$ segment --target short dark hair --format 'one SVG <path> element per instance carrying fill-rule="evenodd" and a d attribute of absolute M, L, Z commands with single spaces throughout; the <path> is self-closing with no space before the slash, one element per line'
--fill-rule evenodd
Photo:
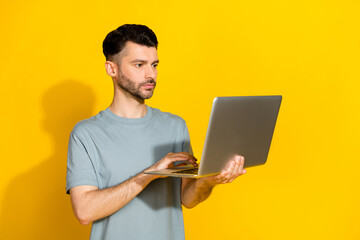
<path fill-rule="evenodd" d="M 157 38 L 155 34 L 151 29 L 144 25 L 132 24 L 126 24 L 121 26 L 107 34 L 107 35 L 103 42 L 103 52 L 107 61 L 113 56 L 119 53 L 124 48 L 125 44 L 129 41 L 142 45 L 149 47 L 155 47 L 157 50 L 158 43 Z"/>

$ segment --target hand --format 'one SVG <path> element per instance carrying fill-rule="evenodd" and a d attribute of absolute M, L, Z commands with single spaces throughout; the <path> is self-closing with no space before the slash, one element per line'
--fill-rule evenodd
<path fill-rule="evenodd" d="M 236 179 L 238 177 L 246 173 L 246 169 L 243 169 L 244 164 L 245 160 L 243 156 L 238 155 L 229 163 L 228 167 L 219 174 L 218 175 L 201 178 L 199 180 L 206 182 L 212 185 L 230 183 Z"/>
<path fill-rule="evenodd" d="M 186 152 L 174 153 L 169 152 L 167 155 L 152 166 L 144 171 L 144 172 L 148 171 L 152 171 L 175 167 L 174 162 L 183 161 L 185 161 L 190 163 L 195 167 L 199 166 L 198 165 L 196 162 L 197 160 L 194 156 Z M 176 166 L 186 165 L 186 163 L 185 162 L 177 165 Z M 167 176 L 162 176 L 165 177 Z"/>

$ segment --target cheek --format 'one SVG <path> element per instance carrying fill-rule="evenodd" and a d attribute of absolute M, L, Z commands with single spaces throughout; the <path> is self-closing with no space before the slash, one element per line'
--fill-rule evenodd
<path fill-rule="evenodd" d="M 123 72 L 124 75 L 129 79 L 135 81 L 139 81 L 139 80 L 141 81 L 143 74 L 140 70 L 136 69 L 125 69 Z"/>

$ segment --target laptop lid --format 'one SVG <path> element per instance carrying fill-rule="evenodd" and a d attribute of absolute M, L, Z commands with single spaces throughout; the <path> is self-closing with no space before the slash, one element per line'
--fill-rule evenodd
<path fill-rule="evenodd" d="M 216 97 L 214 100 L 204 146 L 198 175 L 200 176 L 218 173 L 228 165 L 229 161 L 233 159 L 237 153 L 245 157 L 245 168 L 265 164 L 267 159 L 279 110 L 282 99 L 282 96 L 246 96 L 244 97 Z"/>

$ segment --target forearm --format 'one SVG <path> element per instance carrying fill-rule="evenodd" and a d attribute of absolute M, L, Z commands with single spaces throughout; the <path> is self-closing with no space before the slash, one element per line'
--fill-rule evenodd
<path fill-rule="evenodd" d="M 181 198 L 182 204 L 187 208 L 192 208 L 208 198 L 210 195 L 213 189 L 216 184 L 208 181 L 204 181 L 203 179 L 192 179 L 190 180 L 186 180 L 186 185 L 183 181 L 183 184 L 185 184 L 182 189 Z"/>
<path fill-rule="evenodd" d="M 194 180 L 195 179 L 189 179 L 183 178 L 182 181 L 181 199 L 182 203 L 185 207 L 190 208 L 194 207 L 201 202 L 208 198 L 211 193 L 213 188 L 218 184 L 230 183 L 237 178 L 237 177 L 246 173 L 246 171 L 243 167 L 245 159 L 241 156 L 237 155 L 230 163 L 228 167 L 219 174 L 198 179 Z"/>
<path fill-rule="evenodd" d="M 70 194 L 74 212 L 80 223 L 85 225 L 108 216 L 114 213 L 123 207 L 143 190 L 144 190 L 149 183 L 162 176 L 150 175 L 141 173 L 116 186 L 100 190 L 94 186 L 78 186 L 70 189 Z M 195 165 L 196 165 L 196 159 L 188 153 L 183 152 L 181 153 L 169 153 L 162 159 L 142 172 L 155 170 L 164 169 L 170 166 L 171 167 L 174 162 L 183 161 L 187 161 Z"/>
<path fill-rule="evenodd" d="M 97 220 L 108 216 L 114 213 L 126 205 L 130 201 L 140 193 L 154 178 L 152 175 L 148 175 L 141 173 L 116 186 L 104 189 L 95 189 L 80 193 L 82 195 L 75 196 L 73 202 L 75 214 L 81 223 L 85 225 Z M 81 198 L 81 204 L 77 204 L 75 208 L 74 202 L 76 197 Z"/>

